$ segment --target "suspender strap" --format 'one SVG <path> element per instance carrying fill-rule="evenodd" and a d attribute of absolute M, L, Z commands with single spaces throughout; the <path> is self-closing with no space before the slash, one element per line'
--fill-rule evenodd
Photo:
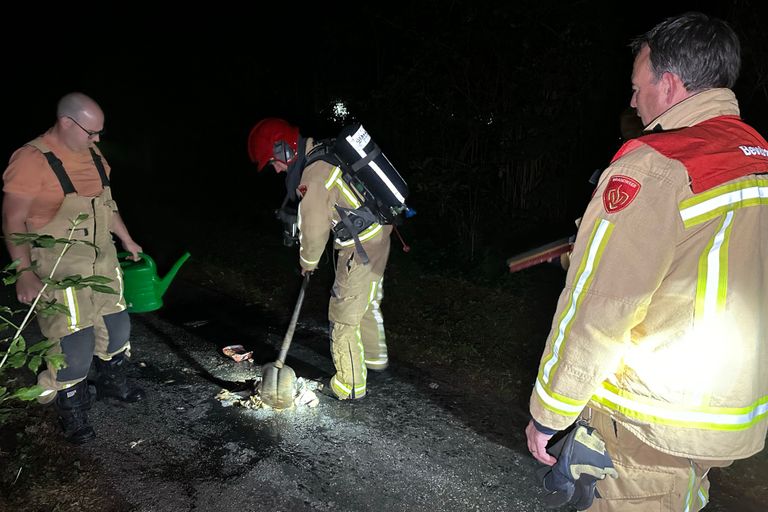
<path fill-rule="evenodd" d="M 103 188 L 106 188 L 110 186 L 109 178 L 107 176 L 103 162 L 101 157 L 93 148 L 89 148 L 94 163 L 98 171 L 101 181 Z"/>
<path fill-rule="evenodd" d="M 48 151 L 43 153 L 56 176 L 62 188 L 65 195 L 77 192 L 72 182 L 66 172 L 60 159 L 58 159 L 52 152 Z"/>
<path fill-rule="evenodd" d="M 304 167 L 308 167 L 312 163 L 318 160 L 323 160 L 335 166 L 340 166 L 341 164 L 340 160 L 332 150 L 331 146 L 332 142 L 324 141 L 320 141 L 317 146 L 310 150 L 306 157 Z"/>
<path fill-rule="evenodd" d="M 60 184 L 65 195 L 77 192 L 63 165 L 62 161 L 45 145 L 39 137 L 27 144 L 39 150 L 45 157 Z M 102 158 L 93 148 L 89 148 L 91 156 L 100 178 L 102 187 L 106 188 L 110 186 L 109 179 Z"/>

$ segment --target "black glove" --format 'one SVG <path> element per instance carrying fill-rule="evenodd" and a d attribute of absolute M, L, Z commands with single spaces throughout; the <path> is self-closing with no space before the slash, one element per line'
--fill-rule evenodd
<path fill-rule="evenodd" d="M 544 499 L 546 508 L 554 508 L 570 505 L 579 510 L 585 510 L 590 507 L 596 494 L 596 482 L 608 476 L 618 479 L 618 475 L 606 450 L 604 442 L 598 431 L 588 425 L 586 421 L 580 419 L 572 430 L 547 451 L 558 459 L 554 466 L 545 466 L 537 470 L 537 475 L 548 492 Z"/>

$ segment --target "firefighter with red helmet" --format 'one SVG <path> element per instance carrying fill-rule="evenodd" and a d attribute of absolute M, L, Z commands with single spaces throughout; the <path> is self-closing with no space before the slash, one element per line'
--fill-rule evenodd
<path fill-rule="evenodd" d="M 367 370 L 382 371 L 388 367 L 387 348 L 380 305 L 383 296 L 382 281 L 389 254 L 392 226 L 374 222 L 356 235 L 356 240 L 345 239 L 334 234 L 334 248 L 338 251 L 335 277 L 328 313 L 330 324 L 331 350 L 336 372 L 329 381 L 328 387 L 332 395 L 341 400 L 363 398 L 367 391 Z M 307 155 L 320 144 L 313 139 L 302 137 L 298 128 L 281 119 L 268 117 L 258 122 L 251 131 L 248 140 L 248 154 L 260 172 L 269 165 L 278 173 L 286 173 L 287 199 L 299 201 L 298 218 L 301 274 L 313 271 L 317 266 L 325 249 L 328 238 L 334 227 L 341 222 L 340 210 L 360 208 L 360 199 L 343 179 L 340 168 L 323 159 L 313 160 L 308 164 Z M 362 245 L 366 256 L 362 257 L 356 245 Z"/>

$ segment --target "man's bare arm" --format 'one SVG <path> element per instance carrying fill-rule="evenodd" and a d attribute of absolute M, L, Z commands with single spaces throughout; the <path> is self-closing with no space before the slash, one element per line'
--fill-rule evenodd
<path fill-rule="evenodd" d="M 12 233 L 27 233 L 26 220 L 32 204 L 33 198 L 11 193 L 5 193 L 3 201 L 2 216 L 2 228 L 8 252 L 12 260 L 20 260 L 19 268 L 28 268 L 31 264 L 31 256 L 29 244 L 17 245 L 13 244 L 9 238 Z M 18 279 L 16 284 L 17 298 L 21 303 L 28 304 L 32 302 L 42 288 L 42 284 L 39 278 L 32 272 L 24 272 Z"/>
<path fill-rule="evenodd" d="M 131 237 L 126 226 L 119 213 L 120 212 L 114 212 L 113 225 L 112 231 L 121 241 L 123 247 L 126 251 L 131 253 L 133 261 L 138 261 L 140 258 L 138 254 L 142 249 Z"/>

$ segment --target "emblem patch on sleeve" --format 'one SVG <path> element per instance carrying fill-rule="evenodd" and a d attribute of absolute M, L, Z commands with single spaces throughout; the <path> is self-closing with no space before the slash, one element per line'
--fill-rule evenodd
<path fill-rule="evenodd" d="M 607 213 L 615 213 L 625 208 L 633 201 L 640 191 L 641 186 L 639 182 L 629 177 L 621 175 L 616 175 L 611 177 L 603 193 L 603 203 Z"/>

